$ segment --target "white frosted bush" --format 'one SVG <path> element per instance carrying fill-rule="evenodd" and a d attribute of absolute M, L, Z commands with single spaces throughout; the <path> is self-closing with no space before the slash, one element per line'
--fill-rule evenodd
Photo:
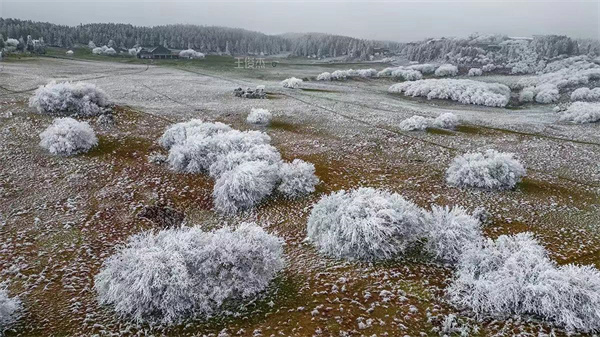
<path fill-rule="evenodd" d="M 237 166 L 232 170 L 226 172 L 216 179 L 213 192 L 214 206 L 219 212 L 231 214 L 252 208 L 262 201 L 265 197 L 269 196 L 277 184 L 278 178 L 278 166 L 265 161 L 253 161 L 243 163 Z"/>
<path fill-rule="evenodd" d="M 109 104 L 109 100 L 105 92 L 97 87 L 93 84 L 81 82 L 74 83 L 68 82 L 57 83 L 53 81 L 44 86 L 40 86 L 29 100 L 29 106 L 36 109 L 40 113 L 44 114 L 57 115 L 62 114 L 84 116 L 94 116 L 100 114 Z"/>
<path fill-rule="evenodd" d="M 422 75 L 419 71 L 410 69 L 396 69 L 398 70 L 394 70 L 391 74 L 392 77 L 397 77 L 401 78 L 406 81 L 414 81 L 422 79 Z"/>
<path fill-rule="evenodd" d="M 66 53 L 66 55 L 71 56 L 75 53 L 71 50 L 68 50 Z"/>
<path fill-rule="evenodd" d="M 10 297 L 5 284 L 0 284 L 0 335 L 2 335 L 3 331 L 16 321 L 19 317 L 22 306 L 21 302 L 17 296 L 13 297 Z"/>
<path fill-rule="evenodd" d="M 579 124 L 592 123 L 600 121 L 600 103 L 578 102 L 574 102 L 568 107 L 566 111 L 561 112 L 560 121 L 568 121 Z"/>
<path fill-rule="evenodd" d="M 93 48 L 92 51 L 93 54 L 102 55 L 115 55 L 116 53 L 116 51 L 112 48 L 109 47 L 105 45 L 101 47 L 99 47 Z"/>
<path fill-rule="evenodd" d="M 536 94 L 535 92 L 535 88 L 533 87 L 527 87 L 523 89 L 522 90 L 519 95 L 519 101 L 522 102 L 533 102 Z"/>
<path fill-rule="evenodd" d="M 331 73 L 329 72 L 323 72 L 317 76 L 317 80 L 322 81 L 331 81 L 332 79 Z"/>
<path fill-rule="evenodd" d="M 483 72 L 489 72 L 493 71 L 498 68 L 500 68 L 501 67 L 494 64 L 485 64 L 487 65 L 483 65 L 481 69 L 482 69 Z"/>
<path fill-rule="evenodd" d="M 303 81 L 302 79 L 294 78 L 296 77 L 292 77 L 282 81 L 281 84 L 284 88 L 290 88 L 294 89 L 300 86 Z"/>
<path fill-rule="evenodd" d="M 377 74 L 377 70 L 372 68 L 368 69 L 361 69 L 357 70 L 358 76 L 364 78 L 368 78 L 375 77 Z"/>
<path fill-rule="evenodd" d="M 58 155 L 68 156 L 86 152 L 98 145 L 98 140 L 93 130 L 87 122 L 80 122 L 71 118 L 56 118 L 48 128 L 39 135 L 40 139 L 40 146 L 49 151 L 51 154 Z"/>
<path fill-rule="evenodd" d="M 455 66 L 451 64 L 444 64 L 440 66 L 435 70 L 434 75 L 438 77 L 455 76 L 458 74 L 458 68 Z"/>
<path fill-rule="evenodd" d="M 427 99 L 450 99 L 465 104 L 471 104 L 503 107 L 507 105 L 510 99 L 510 88 L 504 84 L 496 83 L 487 83 L 464 79 L 425 79 L 409 82 L 398 83 L 391 86 L 387 91 L 391 93 L 402 93 L 407 96 L 420 97 L 427 97 Z"/>
<path fill-rule="evenodd" d="M 469 308 L 480 316 L 489 316 L 503 318 L 515 315 L 530 315 L 538 317 L 569 330 L 588 332 L 600 330 L 600 272 L 592 267 L 571 265 L 558 267 L 548 257 L 545 249 L 533 237 L 530 233 L 522 233 L 512 236 L 503 235 L 494 240 L 489 239 L 482 244 L 469 246 L 462 254 L 455 277 L 448 289 L 449 300 L 460 308 Z"/>
<path fill-rule="evenodd" d="M 307 239 L 315 245 L 320 252 L 333 257 L 354 260 L 373 261 L 391 259 L 405 252 L 422 234 L 421 211 L 418 207 L 398 194 L 371 188 L 360 188 L 352 191 L 339 191 L 323 197 L 315 204 L 308 219 L 307 230 Z"/>
<path fill-rule="evenodd" d="M 424 130 L 429 126 L 430 120 L 424 117 L 416 115 L 413 116 L 404 120 L 400 122 L 399 126 L 400 130 L 405 131 L 419 131 Z"/>
<path fill-rule="evenodd" d="M 514 187 L 521 179 L 525 175 L 526 171 L 522 164 L 514 158 L 514 154 L 510 153 L 503 153 L 492 150 L 488 150 L 483 153 L 469 153 L 455 157 L 446 172 L 446 180 L 449 185 L 460 187 L 474 187 L 488 189 L 509 189 Z"/>
<path fill-rule="evenodd" d="M 377 73 L 377 77 L 382 77 L 391 76 L 392 72 L 399 69 L 402 69 L 402 67 L 387 67 L 389 68 L 385 68 Z"/>
<path fill-rule="evenodd" d="M 445 129 L 454 129 L 459 123 L 458 117 L 455 114 L 447 112 L 449 113 L 445 113 L 441 114 L 433 120 L 432 125 L 435 127 Z"/>
<path fill-rule="evenodd" d="M 131 48 L 129 49 L 128 50 L 128 54 L 131 56 L 137 56 L 137 52 L 138 53 L 140 49 L 136 48 Z"/>
<path fill-rule="evenodd" d="M 557 86 L 552 84 L 549 84 L 536 87 L 537 91 L 538 91 L 535 97 L 535 101 L 539 103 L 547 104 L 548 103 L 552 103 L 558 101 L 560 97 L 559 90 Z"/>
<path fill-rule="evenodd" d="M 432 64 L 416 64 L 408 66 L 405 68 L 418 71 L 423 74 L 432 74 L 435 72 L 436 68 L 436 66 Z"/>
<path fill-rule="evenodd" d="M 260 145 L 254 146 L 246 151 L 238 151 L 230 152 L 225 155 L 218 158 L 209 168 L 209 175 L 214 178 L 218 178 L 224 173 L 233 169 L 246 162 L 265 161 L 275 165 L 281 163 L 281 156 L 277 149 L 271 145 L 267 144 L 262 144 Z"/>
<path fill-rule="evenodd" d="M 470 68 L 468 72 L 468 76 L 474 77 L 475 76 L 481 76 L 483 72 L 480 68 Z"/>
<path fill-rule="evenodd" d="M 295 198 L 310 194 L 315 191 L 315 187 L 319 181 L 315 174 L 315 168 L 313 164 L 299 159 L 295 159 L 290 163 L 283 163 L 279 169 L 279 175 L 280 183 L 277 190 L 288 198 Z"/>
<path fill-rule="evenodd" d="M 266 109 L 256 108 L 252 108 L 250 113 L 247 117 L 246 122 L 250 124 L 266 125 L 270 124 L 271 118 L 272 120 L 272 115 L 270 111 Z"/>
<path fill-rule="evenodd" d="M 183 50 L 179 52 L 179 56 L 180 58 L 195 59 L 201 59 L 205 58 L 205 54 L 196 51 L 192 49 L 186 49 L 188 50 Z"/>
<path fill-rule="evenodd" d="M 572 102 L 573 101 L 596 101 L 600 100 L 600 87 L 591 89 L 586 87 L 582 87 L 577 89 L 573 91 L 570 97 Z"/>
<path fill-rule="evenodd" d="M 331 73 L 331 79 L 334 80 L 345 80 L 347 76 L 347 71 L 341 70 L 337 70 Z"/>
<path fill-rule="evenodd" d="M 466 210 L 459 206 L 452 207 L 454 208 L 433 206 L 431 212 L 426 212 L 424 216 L 425 229 L 427 241 L 424 247 L 440 261 L 450 263 L 457 263 L 460 259 L 463 253 L 469 246 L 482 244 L 483 238 L 480 221 L 466 212 Z"/>
<path fill-rule="evenodd" d="M 211 232 L 204 232 L 198 227 L 187 227 L 163 230 L 158 232 L 145 232 L 130 237 L 127 243 L 105 261 L 100 272 L 94 279 L 99 302 L 104 305 L 111 305 L 119 315 L 140 322 L 158 323 L 168 325 L 179 323 L 188 318 L 201 318 L 221 313 L 228 303 L 242 302 L 261 293 L 284 266 L 282 240 L 269 234 L 253 223 L 243 223 L 235 230 L 224 228 Z"/>

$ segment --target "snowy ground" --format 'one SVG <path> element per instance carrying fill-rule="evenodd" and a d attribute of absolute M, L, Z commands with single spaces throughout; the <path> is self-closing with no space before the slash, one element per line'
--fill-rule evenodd
<path fill-rule="evenodd" d="M 253 220 L 287 240 L 288 267 L 270 291 L 239 317 L 217 318 L 159 332 L 154 335 L 217 335 L 222 329 L 235 336 L 338 336 L 343 332 L 358 336 L 438 335 L 447 314 L 454 313 L 467 325 L 480 327 L 480 334 L 551 331 L 548 327 L 533 320 L 487 320 L 477 323 L 444 302 L 444 290 L 452 269 L 428 263 L 426 258 L 415 254 L 406 260 L 380 265 L 348 264 L 318 256 L 312 247 L 302 243 L 310 205 L 325 192 L 361 186 L 383 187 L 400 193 L 424 207 L 434 204 L 458 204 L 471 208 L 483 206 L 494 216 L 485 233 L 490 236 L 527 231 L 535 232 L 559 263 L 575 262 L 600 266 L 600 215 L 598 205 L 600 179 L 600 124 L 574 125 L 557 123 L 551 105 L 536 105 L 516 110 L 462 105 L 444 101 L 426 101 L 386 93 L 391 81 L 382 79 L 335 82 L 305 82 L 302 89 L 283 89 L 278 83 L 285 78 L 315 76 L 329 66 L 292 64 L 267 69 L 237 70 L 233 61 L 230 70 L 218 71 L 196 67 L 179 68 L 105 62 L 31 58 L 0 63 L 0 248 L 0 280 L 11 280 L 10 292 L 21 294 L 27 310 L 13 335 L 143 335 L 153 333 L 113 317 L 109 308 L 98 308 L 92 288 L 93 278 L 104 259 L 132 233 L 158 226 L 137 216 L 144 205 L 166 204 L 185 213 L 187 222 L 211 228 L 225 221 Z M 315 195 L 300 201 L 269 200 L 254 212 L 235 219 L 217 217 L 211 210 L 212 181 L 203 175 L 180 175 L 146 161 L 149 153 L 160 150 L 154 142 L 168 124 L 193 118 L 224 122 L 240 129 L 250 128 L 243 122 L 252 107 L 272 110 L 275 122 L 265 130 L 286 159 L 299 158 L 315 163 L 321 182 Z M 118 106 L 115 127 L 103 128 L 90 121 L 99 134 L 101 147 L 85 155 L 71 158 L 51 157 L 40 148 L 38 135 L 52 120 L 34 113 L 26 104 L 33 89 L 52 80 L 84 80 L 101 86 Z M 444 172 L 454 155 L 489 148 L 516 153 L 528 169 L 528 176 L 514 191 L 488 192 L 450 188 L 445 185 Z M 449 110 L 459 116 L 464 125 L 455 131 L 401 132 L 396 125 L 411 115 L 436 116 Z M 270 99 L 258 100 L 235 98 L 232 89 L 265 85 Z"/>

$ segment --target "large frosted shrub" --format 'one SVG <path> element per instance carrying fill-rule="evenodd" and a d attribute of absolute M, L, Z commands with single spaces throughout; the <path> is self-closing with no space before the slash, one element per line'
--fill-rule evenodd
<path fill-rule="evenodd" d="M 459 261 L 464 251 L 472 245 L 479 245 L 483 240 L 480 221 L 466 212 L 466 210 L 459 206 L 452 207 L 454 208 L 433 206 L 431 212 L 426 212 L 424 218 L 426 237 L 426 241 L 425 248 L 440 261 L 454 264 Z"/>
<path fill-rule="evenodd" d="M 319 74 L 316 79 L 319 81 L 331 81 L 332 79 L 331 73 L 329 72 L 324 72 L 320 74 Z"/>
<path fill-rule="evenodd" d="M 209 175 L 214 178 L 218 178 L 224 173 L 233 169 L 246 162 L 260 161 L 264 161 L 277 166 L 281 161 L 281 156 L 277 149 L 271 145 L 267 144 L 262 144 L 260 145 L 254 146 L 246 151 L 236 151 L 230 152 L 225 155 L 221 156 L 213 163 L 209 166 Z"/>
<path fill-rule="evenodd" d="M 413 64 L 415 65 L 410 65 L 405 68 L 410 69 L 418 71 L 423 74 L 433 74 L 435 71 L 436 70 L 436 66 L 432 64 Z"/>
<path fill-rule="evenodd" d="M 469 246 L 462 254 L 455 277 L 448 289 L 449 300 L 459 307 L 472 309 L 477 315 L 503 318 L 515 315 L 531 315 L 548 321 L 569 330 L 577 330 L 583 332 L 600 331 L 600 272 L 593 267 L 568 265 L 559 267 L 548 257 L 545 249 L 533 237 L 530 233 L 522 233 L 512 236 L 503 235 L 494 240 L 489 239 L 482 244 Z"/>
<path fill-rule="evenodd" d="M 416 115 L 412 116 L 412 117 L 402 120 L 399 125 L 400 130 L 405 131 L 418 131 L 425 130 L 428 126 L 429 128 L 430 119 L 428 119 L 424 117 Z"/>
<path fill-rule="evenodd" d="M 92 49 L 92 53 L 94 54 L 101 55 L 115 55 L 116 53 L 116 51 L 112 48 L 105 45 L 101 47 L 96 47 Z"/>
<path fill-rule="evenodd" d="M 217 133 L 231 131 L 232 129 L 227 125 L 219 122 L 213 123 L 205 123 L 198 119 L 193 119 L 189 121 L 173 124 L 164 132 L 158 142 L 164 148 L 168 150 L 174 145 L 183 145 L 186 141 L 188 137 L 197 136 L 206 137 L 210 137 Z"/>
<path fill-rule="evenodd" d="M 465 104 L 471 104 L 503 107 L 507 105 L 510 99 L 510 88 L 504 84 L 496 83 L 487 83 L 464 79 L 426 79 L 409 82 L 398 83 L 389 87 L 388 92 L 393 93 L 402 93 L 407 96 L 420 97 L 425 97 L 428 99 L 450 99 Z"/>
<path fill-rule="evenodd" d="M 570 97 L 572 102 L 573 101 L 596 101 L 600 100 L 600 87 L 591 89 L 586 87 L 582 87 L 577 89 L 573 91 Z"/>
<path fill-rule="evenodd" d="M 411 69 L 396 69 L 398 70 L 394 70 L 391 74 L 392 77 L 397 77 L 401 78 L 406 81 L 414 81 L 422 79 L 423 75 L 419 71 Z"/>
<path fill-rule="evenodd" d="M 58 155 L 68 156 L 86 152 L 98 145 L 98 140 L 93 130 L 87 122 L 80 122 L 72 118 L 56 118 L 48 128 L 39 135 L 40 139 L 40 146 L 49 151 L 51 154 Z"/>
<path fill-rule="evenodd" d="M 0 284 L 0 335 L 2 335 L 3 331 L 16 321 L 19 317 L 22 306 L 21 302 L 18 297 L 10 297 L 5 284 Z"/>
<path fill-rule="evenodd" d="M 58 83 L 53 81 L 44 86 L 40 86 L 29 100 L 29 106 L 34 108 L 40 113 L 54 115 L 67 114 L 65 115 L 94 116 L 100 114 L 109 104 L 109 100 L 104 91 L 92 84 L 81 82 L 74 83 L 66 82 Z"/>
<path fill-rule="evenodd" d="M 294 89 L 298 87 L 302 84 L 303 81 L 304 80 L 293 77 L 292 77 L 282 81 L 281 84 L 284 88 L 289 88 Z"/>
<path fill-rule="evenodd" d="M 308 219 L 307 230 L 307 238 L 323 253 L 332 257 L 353 260 L 373 261 L 391 259 L 405 252 L 422 234 L 421 209 L 398 194 L 371 188 L 360 188 L 352 191 L 339 191 L 323 197 L 315 204 Z"/>
<path fill-rule="evenodd" d="M 560 99 L 560 95 L 559 90 L 557 86 L 552 84 L 549 84 L 536 87 L 534 92 L 537 92 L 535 96 L 535 101 L 539 103 L 546 104 L 555 102 Z"/>
<path fill-rule="evenodd" d="M 459 123 L 458 117 L 455 114 L 447 112 L 449 113 L 445 113 L 441 114 L 433 120 L 432 125 L 435 127 L 445 129 L 454 129 Z"/>
<path fill-rule="evenodd" d="M 313 164 L 299 159 L 295 159 L 290 163 L 283 163 L 279 169 L 279 173 L 280 183 L 277 190 L 285 196 L 289 198 L 295 198 L 310 194 L 315 191 L 315 187 L 319 181 L 315 174 L 315 168 Z"/>
<path fill-rule="evenodd" d="M 180 58 L 195 59 L 201 59 L 205 58 L 205 54 L 196 51 L 192 49 L 186 49 L 188 50 L 183 50 L 179 52 L 179 56 Z"/>
<path fill-rule="evenodd" d="M 272 115 L 270 111 L 266 109 L 256 108 L 252 108 L 251 111 L 247 117 L 246 122 L 250 124 L 265 125 L 269 125 L 272 118 Z"/>
<path fill-rule="evenodd" d="M 483 71 L 479 68 L 470 68 L 468 72 L 468 76 L 473 77 L 477 76 L 481 76 L 483 73 Z"/>
<path fill-rule="evenodd" d="M 559 121 L 568 121 L 579 124 L 592 123 L 600 121 L 600 103 L 578 102 L 574 102 L 568 107 L 566 111 L 562 112 Z"/>
<path fill-rule="evenodd" d="M 509 189 L 514 187 L 521 179 L 525 175 L 526 171 L 522 164 L 514 158 L 514 154 L 510 153 L 503 153 L 493 150 L 488 150 L 483 153 L 469 153 L 455 157 L 446 172 L 446 180 L 449 185 L 461 187 L 474 187 L 488 189 Z"/>
<path fill-rule="evenodd" d="M 140 322 L 158 323 L 167 325 L 176 324 L 188 318 L 200 318 L 221 313 L 229 302 L 241 302 L 255 296 L 266 288 L 270 282 L 284 266 L 282 240 L 265 232 L 255 224 L 243 223 L 235 230 L 225 228 L 210 232 L 204 232 L 198 227 L 187 227 L 163 230 L 158 232 L 145 232 L 133 236 L 110 257 L 104 263 L 100 272 L 95 278 L 95 286 L 100 304 L 111 305 L 119 315 Z"/>
<path fill-rule="evenodd" d="M 434 75 L 438 77 L 456 76 L 458 73 L 458 68 L 455 66 L 451 64 L 445 64 L 441 65 L 435 70 Z"/>

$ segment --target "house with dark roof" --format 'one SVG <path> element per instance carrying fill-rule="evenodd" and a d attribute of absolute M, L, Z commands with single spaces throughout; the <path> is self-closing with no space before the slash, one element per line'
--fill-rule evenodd
<path fill-rule="evenodd" d="M 150 49 L 143 48 L 137 53 L 137 57 L 141 59 L 173 59 L 178 58 L 178 55 L 172 53 L 171 50 L 163 46 L 157 46 Z"/>

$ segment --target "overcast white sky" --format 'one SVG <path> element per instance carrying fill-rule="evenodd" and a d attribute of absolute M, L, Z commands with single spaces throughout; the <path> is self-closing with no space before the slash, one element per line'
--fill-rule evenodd
<path fill-rule="evenodd" d="M 301 1 L 297 0 L 279 1 L 242 1 L 162 0 L 154 1 L 132 0 L 80 0 L 64 1 L 42 0 L 0 0 L 0 17 L 27 19 L 70 25 L 98 22 L 114 22 L 148 26 L 178 23 L 239 27 L 271 34 L 290 32 L 321 32 L 384 40 L 409 41 L 442 36 L 465 36 L 473 32 L 486 33 L 501 33 L 513 36 L 529 36 L 537 34 L 563 34 L 575 37 L 600 38 L 600 0 L 591 0 L 536 1 L 532 0 L 510 1 L 455 1 L 451 0 L 439 1 Z"/>

